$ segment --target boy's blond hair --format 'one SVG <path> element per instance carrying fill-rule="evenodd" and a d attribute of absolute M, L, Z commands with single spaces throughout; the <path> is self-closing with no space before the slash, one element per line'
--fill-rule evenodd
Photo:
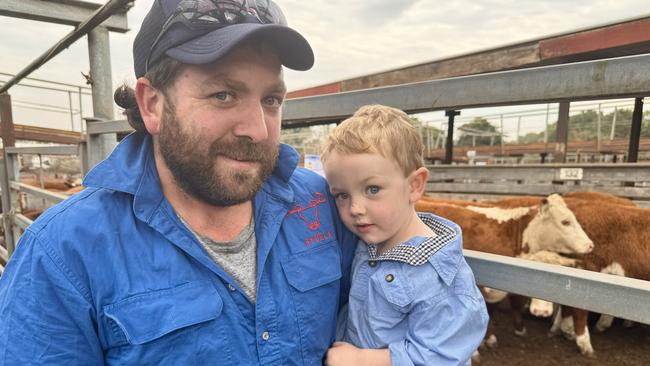
<path fill-rule="evenodd" d="M 368 105 L 360 108 L 352 117 L 345 120 L 331 131 L 321 148 L 321 161 L 326 162 L 330 154 L 334 151 L 345 154 L 356 154 L 365 153 L 378 154 L 387 159 L 393 159 L 407 176 L 417 169 L 423 166 L 423 144 L 419 133 L 406 113 L 398 109 L 381 105 Z"/>

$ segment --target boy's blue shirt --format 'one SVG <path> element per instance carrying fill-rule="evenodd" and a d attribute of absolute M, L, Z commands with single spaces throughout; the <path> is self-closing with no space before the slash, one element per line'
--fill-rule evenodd
<path fill-rule="evenodd" d="M 255 227 L 258 247 L 256 304 L 249 301 L 238 284 L 212 260 L 186 226 L 182 224 L 162 192 L 153 157 L 151 137 L 135 132 L 121 142 L 111 155 L 88 174 L 84 182 L 85 190 L 47 211 L 25 231 L 0 281 L 0 365 L 258 365 L 320 365 L 324 354 L 334 339 L 337 309 L 346 301 L 350 267 L 357 239 L 341 223 L 324 179 L 312 172 L 296 168 L 299 157 L 289 146 L 281 146 L 279 165 L 254 198 Z"/>
<path fill-rule="evenodd" d="M 484 300 L 478 289 L 472 272 L 462 254 L 462 237 L 460 227 L 449 220 L 430 214 L 419 214 L 438 236 L 432 238 L 416 237 L 377 257 L 373 247 L 360 242 L 357 248 L 352 268 L 352 281 L 347 312 L 347 321 L 344 329 L 343 340 L 362 348 L 390 348 L 392 365 L 470 365 L 472 352 L 477 349 L 486 331 L 488 316 Z M 422 253 L 428 253 L 424 259 Z M 345 315 L 341 320 L 345 323 Z"/>

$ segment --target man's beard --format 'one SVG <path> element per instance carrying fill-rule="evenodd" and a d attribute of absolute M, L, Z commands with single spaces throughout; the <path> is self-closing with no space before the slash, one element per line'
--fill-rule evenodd
<path fill-rule="evenodd" d="M 179 187 L 188 194 L 206 203 L 216 206 L 231 206 L 251 200 L 259 190 L 266 179 L 271 175 L 277 161 L 279 153 L 279 146 L 278 142 L 268 141 L 261 143 L 252 143 L 248 137 L 238 137 L 228 140 L 221 138 L 211 142 L 206 152 L 204 147 L 205 143 L 200 136 L 194 136 L 183 131 L 173 107 L 166 104 L 158 141 L 163 159 Z M 258 169 L 246 171 L 236 170 L 221 166 L 217 161 L 219 156 L 225 157 L 235 160 L 259 163 Z"/>

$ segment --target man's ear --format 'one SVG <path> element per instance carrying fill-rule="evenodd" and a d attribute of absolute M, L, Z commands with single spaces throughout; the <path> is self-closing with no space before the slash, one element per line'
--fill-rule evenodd
<path fill-rule="evenodd" d="M 409 197 L 410 203 L 414 203 L 420 199 L 424 193 L 428 179 L 429 173 L 428 169 L 425 167 L 421 167 L 411 173 L 408 178 L 409 184 Z"/>
<path fill-rule="evenodd" d="M 159 134 L 161 122 L 164 109 L 165 98 L 162 92 L 152 86 L 150 81 L 143 77 L 142 77 L 137 80 L 135 88 L 135 94 L 140 113 L 144 122 L 145 127 L 151 136 Z"/>

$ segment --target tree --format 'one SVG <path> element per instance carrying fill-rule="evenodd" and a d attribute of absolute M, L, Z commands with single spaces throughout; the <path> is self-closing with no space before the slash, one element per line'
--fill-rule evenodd
<path fill-rule="evenodd" d="M 459 146 L 471 146 L 500 144 L 502 137 L 496 127 L 491 124 L 487 119 L 480 117 L 475 117 L 472 121 L 459 127 L 460 132 L 457 144 Z"/>
<path fill-rule="evenodd" d="M 569 141 L 583 141 L 596 140 L 598 136 L 598 111 L 594 110 L 588 110 L 569 116 Z M 612 125 L 614 125 L 614 138 L 629 138 L 633 110 L 629 109 L 619 109 L 605 114 L 600 111 L 600 133 L 601 139 L 608 139 L 611 135 Z M 544 142 L 544 131 L 537 133 L 529 133 L 522 138 L 522 143 Z M 641 137 L 650 137 L 650 111 L 645 111 L 643 119 Z M 556 142 L 557 121 L 548 125 L 547 133 L 549 142 Z M 616 114 L 616 122 L 613 121 Z"/>
<path fill-rule="evenodd" d="M 438 144 L 442 141 L 442 137 L 444 136 L 445 132 L 438 128 L 430 125 L 426 125 L 416 117 L 410 116 L 411 122 L 420 132 L 425 149 L 433 149 L 438 148 Z"/>

